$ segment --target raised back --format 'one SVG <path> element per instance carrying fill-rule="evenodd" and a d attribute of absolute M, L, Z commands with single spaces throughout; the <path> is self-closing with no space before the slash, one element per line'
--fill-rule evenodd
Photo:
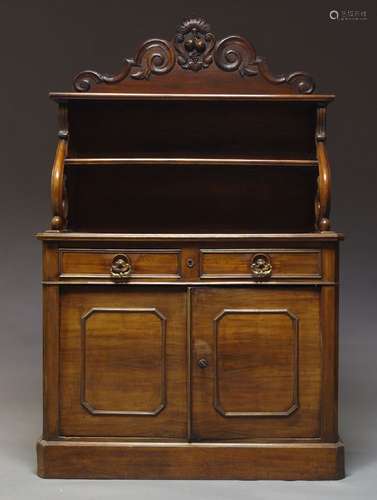
<path fill-rule="evenodd" d="M 182 22 L 172 40 L 150 39 L 143 44 L 133 59 L 125 59 L 120 73 L 111 76 L 90 70 L 79 73 L 74 79 L 74 92 L 49 94 L 59 103 L 59 139 L 52 177 L 52 194 L 53 216 L 50 228 L 98 231 L 109 230 L 109 220 L 113 232 L 137 231 L 228 232 L 237 228 L 237 232 L 309 232 L 315 229 L 326 231 L 330 229 L 330 172 L 325 145 L 325 120 L 327 103 L 334 99 L 333 95 L 313 94 L 314 80 L 305 72 L 296 72 L 286 75 L 272 76 L 263 58 L 257 56 L 254 47 L 244 38 L 234 35 L 217 40 L 205 19 L 189 18 Z M 122 216 L 137 206 L 146 207 L 145 199 L 151 200 L 155 195 L 159 211 L 140 213 L 140 217 L 133 216 L 133 225 Z M 196 214 L 192 206 L 192 192 L 202 199 L 203 204 L 196 200 Z M 117 219 L 107 201 L 110 197 L 113 205 L 118 202 Z M 124 196 L 124 185 L 132 185 L 132 195 Z M 257 221 L 248 214 L 264 212 L 263 218 Z M 238 168 L 243 165 L 256 166 L 254 170 Z M 184 207 L 173 214 L 170 206 Z M 289 172 L 279 166 L 295 166 Z M 153 165 L 155 170 L 143 167 Z"/>
<path fill-rule="evenodd" d="M 301 71 L 283 75 L 275 75 L 271 74 L 264 59 L 258 56 L 252 44 L 244 38 L 236 35 L 217 40 L 205 18 L 186 18 L 177 28 L 174 38 L 170 41 L 159 39 L 148 39 L 139 49 L 134 59 L 125 58 L 121 71 L 115 75 L 102 74 L 96 71 L 88 70 L 79 73 L 74 80 L 74 89 L 79 92 L 121 93 L 125 92 L 150 93 L 156 92 L 183 93 L 220 93 L 279 94 L 309 94 L 313 92 L 315 85 L 311 76 Z"/>

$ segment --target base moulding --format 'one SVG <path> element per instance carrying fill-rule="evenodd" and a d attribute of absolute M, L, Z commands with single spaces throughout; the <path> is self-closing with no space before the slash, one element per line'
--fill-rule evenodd
<path fill-rule="evenodd" d="M 104 442 L 86 441 L 52 441 L 40 440 L 37 445 L 38 465 L 38 476 L 45 478 L 124 479 L 159 479 L 270 480 L 321 480 L 340 479 L 344 477 L 344 448 L 342 442 L 332 443 L 210 443 L 122 442 L 108 441 Z"/>

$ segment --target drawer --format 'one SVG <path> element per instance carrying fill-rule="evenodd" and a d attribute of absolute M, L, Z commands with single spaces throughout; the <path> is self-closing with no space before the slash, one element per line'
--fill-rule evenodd
<path fill-rule="evenodd" d="M 321 250 L 311 249 L 202 249 L 200 252 L 200 279 L 207 279 L 226 278 L 265 279 L 320 279 L 322 275 L 321 254 Z"/>
<path fill-rule="evenodd" d="M 110 278 L 115 280 L 120 279 L 145 278 L 166 278 L 177 279 L 182 277 L 181 272 L 181 251 L 174 249 L 166 249 L 160 250 L 156 249 L 108 249 L 104 250 L 96 249 L 59 249 L 59 277 L 64 278 Z"/>

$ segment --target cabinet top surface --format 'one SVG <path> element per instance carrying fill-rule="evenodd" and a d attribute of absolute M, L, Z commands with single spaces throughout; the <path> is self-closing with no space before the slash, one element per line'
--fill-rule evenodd
<path fill-rule="evenodd" d="M 36 233 L 36 237 L 41 240 L 52 241 L 62 240 L 69 241 L 91 241 L 95 240 L 110 241 L 134 241 L 143 240 L 148 241 L 191 240 L 193 241 L 198 240 L 202 241 L 207 240 L 220 240 L 241 241 L 239 240 L 258 241 L 286 240 L 295 241 L 330 241 L 343 240 L 343 234 L 331 231 L 308 233 L 256 234 L 207 233 L 189 233 L 176 233 L 172 234 L 168 233 L 95 233 L 48 231 Z"/>
<path fill-rule="evenodd" d="M 264 58 L 257 55 L 255 48 L 245 37 L 234 35 L 217 39 L 206 19 L 199 17 L 185 18 L 176 29 L 172 39 L 151 38 L 142 44 L 133 58 L 125 58 L 119 72 L 113 75 L 91 70 L 81 71 L 73 80 L 73 92 L 53 93 L 49 95 L 56 101 L 83 99 L 191 99 L 211 100 L 224 99 L 303 101 L 330 102 L 335 96 L 331 94 L 313 94 L 315 87 L 314 79 L 305 71 L 297 71 L 287 74 L 272 74 Z"/>

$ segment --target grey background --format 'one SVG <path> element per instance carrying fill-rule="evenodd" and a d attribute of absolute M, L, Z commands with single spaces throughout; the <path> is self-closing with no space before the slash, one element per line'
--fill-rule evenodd
<path fill-rule="evenodd" d="M 128 2 L 115 0 L 97 1 L 34 1 L 0 0 L 1 132 L 1 230 L 0 431 L 0 499 L 106 498 L 196 499 L 267 498 L 377 498 L 376 365 L 376 227 L 375 82 L 375 1 L 355 0 L 351 2 L 253 1 L 211 2 L 185 1 Z M 41 247 L 32 234 L 46 228 L 50 218 L 49 195 L 50 171 L 56 143 L 56 107 L 46 97 L 49 90 L 70 90 L 72 77 L 80 70 L 91 68 L 106 72 L 116 72 L 124 56 L 132 57 L 139 43 L 152 36 L 170 39 L 182 17 L 192 14 L 205 15 L 218 36 L 238 33 L 249 38 L 256 46 L 258 54 L 266 56 L 274 73 L 304 69 L 316 77 L 320 90 L 337 92 L 337 100 L 329 107 L 328 144 L 333 171 L 333 228 L 346 234 L 341 261 L 340 382 L 340 431 L 346 446 L 347 479 L 336 482 L 251 482 L 76 481 L 42 480 L 35 475 L 34 445 L 41 432 Z M 367 9 L 368 20 L 363 22 L 331 22 L 327 15 L 332 8 Z"/>

